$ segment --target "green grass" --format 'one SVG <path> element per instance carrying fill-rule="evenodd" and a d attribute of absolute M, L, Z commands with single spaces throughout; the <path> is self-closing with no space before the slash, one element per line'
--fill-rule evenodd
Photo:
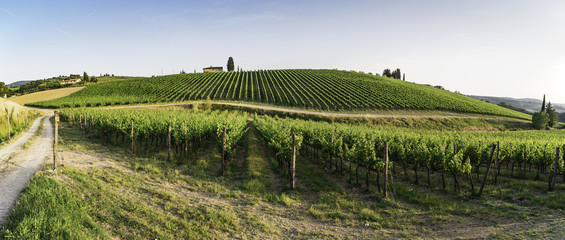
<path fill-rule="evenodd" d="M 258 194 L 267 192 L 271 190 L 272 183 L 271 182 L 268 164 L 264 159 L 265 158 L 264 153 L 265 152 L 262 145 L 254 131 L 255 131 L 252 127 L 249 131 L 253 131 L 246 134 L 245 139 L 246 157 L 245 161 L 246 165 L 245 181 L 240 185 L 244 189 L 249 192 Z"/>
<path fill-rule="evenodd" d="M 406 82 L 399 80 L 352 72 L 332 70 L 268 70 L 265 71 L 208 73 L 168 75 L 157 77 L 107 82 L 93 85 L 79 92 L 60 99 L 36 103 L 29 105 L 43 107 L 68 107 L 117 105 L 139 103 L 170 102 L 211 99 L 215 101 L 224 100 L 263 103 L 272 105 L 335 111 L 351 111 L 403 109 L 414 110 L 440 110 L 456 112 L 497 115 L 529 119 L 528 115 L 447 91 L 428 86 Z"/>
<path fill-rule="evenodd" d="M 45 172 L 37 176 L 27 185 L 22 194 L 17 206 L 8 219 L 0 232 L 0 238 L 13 239 L 96 239 L 109 238 L 108 232 L 90 216 L 94 209 L 77 194 L 55 180 L 49 177 Z"/>

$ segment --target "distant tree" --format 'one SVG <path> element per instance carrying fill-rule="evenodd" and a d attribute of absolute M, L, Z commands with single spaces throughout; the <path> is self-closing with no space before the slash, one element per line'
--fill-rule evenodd
<path fill-rule="evenodd" d="M 382 76 L 385 77 L 389 77 L 393 76 L 391 74 L 391 70 L 387 68 L 387 69 L 384 70 Z"/>
<path fill-rule="evenodd" d="M 231 72 L 232 71 L 234 71 L 234 62 L 232 57 L 229 57 L 227 64 L 227 70 Z"/>
<path fill-rule="evenodd" d="M 95 77 L 91 77 L 90 80 L 90 82 L 97 83 L 98 81 L 99 80 Z"/>
<path fill-rule="evenodd" d="M 402 74 L 402 80 L 405 81 L 406 81 L 405 78 L 405 74 Z"/>
<path fill-rule="evenodd" d="M 565 122 L 565 113 L 560 113 L 559 116 L 559 121 L 561 122 Z"/>
<path fill-rule="evenodd" d="M 532 123 L 534 128 L 539 130 L 544 129 L 546 129 L 548 126 L 548 114 L 544 111 L 540 112 L 538 112 L 533 114 L 532 119 Z"/>
<path fill-rule="evenodd" d="M 554 127 L 559 121 L 559 115 L 556 111 L 552 106 L 550 102 L 549 102 L 546 107 L 546 111 L 548 116 L 548 127 Z"/>
<path fill-rule="evenodd" d="M 544 112 L 545 111 L 546 103 L 545 95 L 544 93 L 543 100 L 541 110 L 541 112 Z"/>
<path fill-rule="evenodd" d="M 8 97 L 12 95 L 12 91 L 10 89 L 4 82 L 0 82 L 0 98 L 3 98 L 5 95 L 8 96 Z"/>
<path fill-rule="evenodd" d="M 85 71 L 83 74 L 83 79 L 81 79 L 85 82 L 89 82 L 90 80 L 88 75 Z"/>

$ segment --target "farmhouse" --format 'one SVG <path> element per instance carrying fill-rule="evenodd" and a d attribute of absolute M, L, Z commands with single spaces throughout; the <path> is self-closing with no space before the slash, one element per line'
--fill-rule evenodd
<path fill-rule="evenodd" d="M 203 72 L 223 72 L 223 67 L 214 67 L 210 66 L 210 67 L 203 68 Z"/>
<path fill-rule="evenodd" d="M 60 84 L 76 84 L 80 82 L 81 82 L 82 79 L 78 78 L 79 79 L 74 79 L 62 80 L 61 79 Z"/>

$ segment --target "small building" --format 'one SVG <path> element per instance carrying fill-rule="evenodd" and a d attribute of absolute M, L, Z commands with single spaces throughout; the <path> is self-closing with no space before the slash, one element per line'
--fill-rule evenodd
<path fill-rule="evenodd" d="M 203 68 L 203 72 L 205 73 L 210 72 L 223 72 L 223 67 L 214 67 L 210 66 L 210 67 Z"/>
<path fill-rule="evenodd" d="M 74 79 L 62 80 L 61 79 L 60 84 L 76 84 L 82 81 L 82 79 L 78 78 L 79 79 Z"/>

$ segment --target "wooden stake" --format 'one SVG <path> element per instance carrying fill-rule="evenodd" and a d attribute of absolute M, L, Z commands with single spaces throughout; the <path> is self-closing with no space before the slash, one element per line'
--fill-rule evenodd
<path fill-rule="evenodd" d="M 168 124 L 168 129 L 167 146 L 167 162 L 170 162 L 171 160 L 171 124 Z"/>
<path fill-rule="evenodd" d="M 296 152 L 296 144 L 295 140 L 296 136 L 294 133 L 292 136 L 292 145 L 293 143 L 292 152 L 289 172 L 290 178 L 290 186 L 291 190 L 294 190 L 295 188 L 295 170 Z"/>
<path fill-rule="evenodd" d="M 560 149 L 558 146 L 556 149 L 556 152 L 554 164 L 554 168 L 551 174 L 550 173 L 549 191 L 554 191 L 555 180 L 556 178 L 557 173 L 558 163 Z"/>
<path fill-rule="evenodd" d="M 498 175 L 500 170 L 499 171 L 500 166 L 499 157 L 500 146 L 500 142 L 498 141 L 497 140 L 496 149 L 496 160 L 495 165 L 494 182 L 495 184 L 499 184 L 497 182 Z"/>
<path fill-rule="evenodd" d="M 226 175 L 225 174 L 225 153 L 226 143 L 227 131 L 227 127 L 224 127 L 223 131 L 222 146 L 222 176 Z"/>
<path fill-rule="evenodd" d="M 184 151 L 186 156 L 188 153 L 188 138 L 186 138 L 185 142 L 185 146 Z M 187 122 L 185 119 L 184 123 L 184 127 L 185 137 L 187 137 Z"/>
<path fill-rule="evenodd" d="M 135 147 L 134 130 L 134 121 L 135 120 L 131 119 L 131 153 L 134 154 L 135 154 Z"/>
<path fill-rule="evenodd" d="M 564 168 L 563 175 L 563 180 L 565 183 L 565 161 L 564 159 L 563 170 Z M 563 146 L 564 156 L 565 154 L 565 145 L 563 145 Z"/>
<path fill-rule="evenodd" d="M 10 114 L 8 110 L 7 109 L 6 107 L 7 120 L 8 130 L 8 139 L 11 139 L 11 129 L 10 118 Z M 15 108 L 12 108 L 12 113 L 14 109 Z"/>
<path fill-rule="evenodd" d="M 384 193 L 384 199 L 387 199 L 388 195 L 387 190 L 388 192 L 388 164 L 389 160 L 388 153 L 388 143 L 386 140 L 384 143 L 384 160 L 385 164 L 384 169 L 384 190 L 383 195 Z"/>
<path fill-rule="evenodd" d="M 59 115 L 59 111 L 55 111 L 54 132 L 53 151 L 53 169 L 55 172 L 57 165 L 56 166 L 57 161 L 57 152 L 58 134 Z"/>
<path fill-rule="evenodd" d="M 497 145 L 493 144 L 490 157 L 486 171 L 483 182 L 482 182 L 480 190 L 478 194 L 479 198 L 482 194 L 482 192 L 486 183 L 490 169 L 492 162 L 494 154 L 495 148 L 496 150 L 496 146 Z"/>

